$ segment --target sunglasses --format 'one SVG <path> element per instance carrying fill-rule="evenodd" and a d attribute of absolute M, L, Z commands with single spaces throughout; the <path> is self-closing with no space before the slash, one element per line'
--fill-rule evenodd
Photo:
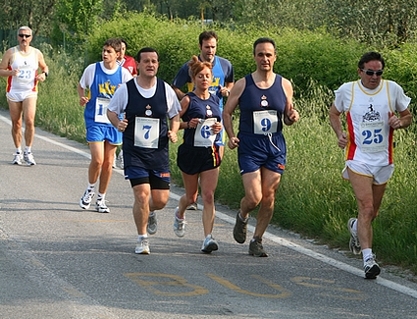
<path fill-rule="evenodd" d="M 19 34 L 19 37 L 24 38 L 30 38 L 31 36 L 32 35 L 23 34 Z"/>
<path fill-rule="evenodd" d="M 371 76 L 375 75 L 377 76 L 381 76 L 383 74 L 383 70 L 373 71 L 374 70 L 369 70 L 361 69 L 361 71 L 365 72 L 366 75 Z"/>

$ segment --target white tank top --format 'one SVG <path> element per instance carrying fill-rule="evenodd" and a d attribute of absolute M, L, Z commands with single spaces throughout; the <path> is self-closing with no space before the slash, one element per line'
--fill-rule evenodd
<path fill-rule="evenodd" d="M 16 76 L 10 76 L 8 79 L 8 83 L 7 92 L 18 92 L 37 91 L 37 82 L 36 78 L 39 65 L 38 58 L 39 54 L 39 50 L 35 48 L 31 47 L 29 52 L 25 54 L 19 50 L 17 46 L 13 48 L 14 50 L 11 61 L 13 61 L 9 67 L 12 71 L 14 69 L 19 69 L 19 74 Z"/>
<path fill-rule="evenodd" d="M 381 85 L 375 90 L 367 92 L 359 82 L 352 82 L 352 94 L 351 103 L 347 115 L 348 139 L 348 145 L 346 149 L 346 160 L 356 160 L 376 166 L 383 166 L 392 164 L 393 146 L 393 131 L 388 123 L 389 115 L 395 111 L 391 104 L 391 100 L 388 83 L 387 81 L 382 81 Z"/>

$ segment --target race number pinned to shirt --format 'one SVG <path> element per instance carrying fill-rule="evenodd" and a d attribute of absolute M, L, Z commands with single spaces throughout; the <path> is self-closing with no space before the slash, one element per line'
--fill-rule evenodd
<path fill-rule="evenodd" d="M 159 140 L 160 131 L 159 126 L 160 128 L 160 119 L 153 118 L 135 117 L 134 140 L 134 145 L 139 147 L 157 149 Z"/>
<path fill-rule="evenodd" d="M 386 150 L 388 146 L 387 141 L 388 143 L 388 135 L 383 121 L 376 121 L 372 122 L 364 122 L 360 123 L 360 136 L 361 148 L 364 153 L 371 153 L 378 152 Z"/>
<path fill-rule="evenodd" d="M 254 130 L 254 134 L 262 134 L 273 133 L 277 132 L 278 122 L 277 111 L 275 110 L 266 110 L 264 111 L 257 111 L 253 112 Z"/>
<path fill-rule="evenodd" d="M 211 128 L 217 121 L 217 119 L 215 118 L 211 118 L 207 119 L 202 119 L 198 125 L 197 124 L 196 129 L 194 137 L 194 146 L 199 147 L 211 147 L 214 143 L 216 136 L 213 132 Z"/>
<path fill-rule="evenodd" d="M 110 99 L 106 98 L 99 97 L 96 99 L 95 112 L 95 117 L 94 121 L 98 123 L 103 123 L 110 124 L 110 122 L 107 116 L 107 108 L 110 102 Z"/>

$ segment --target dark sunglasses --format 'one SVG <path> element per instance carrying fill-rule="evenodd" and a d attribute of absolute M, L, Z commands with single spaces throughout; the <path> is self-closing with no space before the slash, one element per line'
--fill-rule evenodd
<path fill-rule="evenodd" d="M 366 75 L 371 76 L 373 76 L 375 74 L 377 76 L 381 76 L 383 74 L 383 70 L 373 71 L 374 70 L 369 70 L 361 69 L 362 71 L 366 73 Z"/>
<path fill-rule="evenodd" d="M 30 38 L 31 36 L 32 35 L 23 34 L 19 34 L 19 37 L 24 38 Z"/>

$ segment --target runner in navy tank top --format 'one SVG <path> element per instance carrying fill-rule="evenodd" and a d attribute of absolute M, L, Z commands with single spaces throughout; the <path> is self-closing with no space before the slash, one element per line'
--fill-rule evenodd
<path fill-rule="evenodd" d="M 269 38 L 260 38 L 254 42 L 253 51 L 257 67 L 256 71 L 237 81 L 226 103 L 223 113 L 223 123 L 229 138 L 228 145 L 230 149 L 238 148 L 238 160 L 245 191 L 245 195 L 242 199 L 233 232 L 233 236 L 238 243 L 244 243 L 246 239 L 247 223 L 250 212 L 259 206 L 255 231 L 249 245 L 249 254 L 258 257 L 264 257 L 268 256 L 262 245 L 262 237 L 268 226 L 273 214 L 275 195 L 285 168 L 286 160 L 286 147 L 284 138 L 282 134 L 283 122 L 287 125 L 291 125 L 299 119 L 299 114 L 292 106 L 293 89 L 291 84 L 288 80 L 273 72 L 273 66 L 276 59 L 276 53 L 275 42 Z M 233 129 L 232 116 L 234 111 L 239 104 L 240 109 L 239 132 L 236 137 Z"/>
<path fill-rule="evenodd" d="M 116 92 L 108 107 L 108 117 L 111 122 L 123 135 L 123 149 L 125 178 L 130 180 L 134 195 L 133 214 L 138 235 L 135 254 L 150 254 L 148 235 L 157 233 L 156 211 L 164 208 L 169 198 L 170 180 L 168 149 L 169 141 L 175 143 L 177 139 L 177 133 L 179 126 L 179 113 L 181 107 L 174 91 L 169 84 L 156 77 L 159 65 L 159 56 L 156 50 L 152 48 L 146 47 L 140 50 L 137 55 L 138 76 L 120 87 Z M 120 120 L 119 116 L 124 114 L 125 118 Z"/>
<path fill-rule="evenodd" d="M 195 86 L 193 92 L 188 93 L 181 101 L 181 116 L 183 121 L 180 126 L 185 130 L 183 144 L 178 148 L 177 163 L 181 171 L 185 189 L 185 194 L 180 198 L 178 207 L 175 212 L 174 231 L 177 236 L 181 237 L 185 236 L 185 211 L 188 205 L 196 201 L 199 183 L 200 184 L 203 203 L 203 211 L 202 215 L 204 236 L 204 240 L 201 250 L 205 253 L 210 253 L 218 249 L 218 244 L 214 239 L 212 235 L 215 214 L 214 195 L 218 180 L 221 157 L 219 153 L 219 145 L 215 143 L 219 140 L 221 128 L 221 113 L 219 105 L 219 97 L 210 93 L 209 89 L 212 77 L 212 63 L 199 61 L 197 55 L 189 62 L 190 74 Z"/>

